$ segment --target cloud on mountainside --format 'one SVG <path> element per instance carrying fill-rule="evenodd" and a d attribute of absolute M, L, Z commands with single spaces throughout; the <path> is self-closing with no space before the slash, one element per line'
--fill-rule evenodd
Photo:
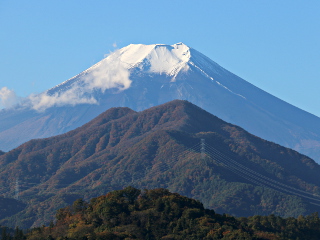
<path fill-rule="evenodd" d="M 9 108 L 18 103 L 20 99 L 15 93 L 14 91 L 9 89 L 6 87 L 2 87 L 0 90 L 0 108 L 2 107 Z"/>
<path fill-rule="evenodd" d="M 117 88 L 121 91 L 129 88 L 132 82 L 129 77 L 130 77 L 130 73 L 126 64 L 122 62 L 120 58 L 120 54 L 119 50 L 117 50 L 110 54 L 107 58 L 100 62 L 97 68 L 96 68 L 85 77 L 85 82 L 87 85 L 88 90 L 99 89 L 103 92 L 107 89 L 113 88 Z"/>
<path fill-rule="evenodd" d="M 62 93 L 55 93 L 54 95 L 50 95 L 45 92 L 46 93 L 38 94 L 32 94 L 27 98 L 31 101 L 32 108 L 38 111 L 43 111 L 48 108 L 55 106 L 71 105 L 84 104 L 84 103 L 91 104 L 97 104 L 97 100 L 92 97 L 88 98 L 81 96 L 81 94 L 77 94 L 77 93 L 76 89 L 72 88 Z"/>
<path fill-rule="evenodd" d="M 33 94 L 28 97 L 28 101 L 32 108 L 38 111 L 43 111 L 48 108 L 55 106 L 85 104 L 99 104 L 92 94 L 94 90 L 100 90 L 103 94 L 108 89 L 114 88 L 122 91 L 130 87 L 132 81 L 130 79 L 130 73 L 125 63 L 121 62 L 119 49 L 111 53 L 104 59 L 93 67 L 80 77 L 80 81 L 77 81 L 71 84 L 68 90 L 58 91 L 50 95 L 46 92 L 41 94 Z M 59 86 L 63 88 L 63 85 Z"/>

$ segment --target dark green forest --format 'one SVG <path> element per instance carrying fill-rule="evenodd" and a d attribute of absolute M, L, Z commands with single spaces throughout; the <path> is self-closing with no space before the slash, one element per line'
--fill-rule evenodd
<path fill-rule="evenodd" d="M 6 228 L 2 228 L 2 239 L 26 239 L 30 240 L 55 239 L 73 240 L 106 239 L 143 239 L 147 240 L 156 239 L 223 239 L 264 240 L 271 239 L 318 240 L 320 235 L 320 220 L 317 213 L 306 216 L 283 218 L 275 215 L 263 216 L 257 215 L 250 217 L 243 217 L 237 218 L 227 214 L 218 214 L 213 210 L 206 209 L 201 202 L 169 191 L 163 188 L 142 191 L 132 187 L 127 187 L 122 190 L 112 191 L 105 195 L 91 199 L 89 203 L 81 199 L 75 200 L 73 204 L 57 211 L 56 218 L 50 225 L 34 228 L 23 232 L 17 228 L 10 233 Z"/>

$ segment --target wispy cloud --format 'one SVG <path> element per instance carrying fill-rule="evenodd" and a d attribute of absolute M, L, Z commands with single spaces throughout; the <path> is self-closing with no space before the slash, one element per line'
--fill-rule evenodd
<path fill-rule="evenodd" d="M 103 93 L 108 89 L 117 89 L 119 92 L 129 88 L 131 84 L 130 73 L 125 63 L 121 62 L 120 57 L 120 51 L 116 50 L 115 52 L 111 53 L 104 59 L 86 72 L 85 74 L 78 76 L 79 80 L 67 86 L 67 83 L 63 84 L 58 87 L 62 91 L 57 91 L 52 94 L 46 92 L 38 95 L 33 94 L 28 97 L 28 101 L 32 108 L 38 111 L 43 111 L 48 108 L 55 106 L 85 104 L 98 104 L 98 100 L 93 97 L 93 92 L 100 91 Z"/>
<path fill-rule="evenodd" d="M 111 53 L 108 57 L 101 61 L 99 65 L 86 75 L 84 79 L 86 86 L 87 90 L 100 89 L 103 93 L 107 89 L 116 88 L 120 90 L 124 90 L 130 87 L 132 81 L 130 79 L 130 73 L 125 63 L 121 62 L 120 50 L 116 50 L 115 52 Z"/>
<path fill-rule="evenodd" d="M 98 104 L 97 100 L 93 97 L 85 97 L 81 94 L 77 93 L 76 89 L 70 89 L 66 91 L 61 93 L 56 93 L 52 95 L 50 95 L 46 92 L 41 94 L 31 94 L 28 98 L 32 106 L 32 108 L 38 111 L 43 111 L 47 109 L 48 108 L 55 106 L 73 105 L 82 104 Z"/>
<path fill-rule="evenodd" d="M 19 102 L 19 98 L 15 93 L 14 91 L 9 89 L 6 87 L 2 87 L 0 90 L 0 107 L 3 106 L 1 107 L 9 108 L 13 106 Z"/>

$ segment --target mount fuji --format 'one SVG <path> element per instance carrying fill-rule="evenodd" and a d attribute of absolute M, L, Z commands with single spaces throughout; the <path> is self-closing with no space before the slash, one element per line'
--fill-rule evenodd
<path fill-rule="evenodd" d="M 320 118 L 289 104 L 274 96 L 256 87 L 220 66 L 201 53 L 181 43 L 172 45 L 156 44 L 150 45 L 132 44 L 112 53 L 101 61 L 74 77 L 42 93 L 30 96 L 21 103 L 11 108 L 0 110 L 0 149 L 6 151 L 10 150 L 31 139 L 38 138 L 44 138 L 67 132 L 84 124 L 106 110 L 113 107 L 128 107 L 134 110 L 139 111 L 176 99 L 187 100 L 226 121 L 240 126 L 253 134 L 265 139 L 293 149 L 311 157 L 320 164 Z"/>

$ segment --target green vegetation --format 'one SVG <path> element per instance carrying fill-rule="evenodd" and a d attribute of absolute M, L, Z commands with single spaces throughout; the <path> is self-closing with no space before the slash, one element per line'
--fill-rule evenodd
<path fill-rule="evenodd" d="M 319 239 L 320 233 L 320 220 L 317 213 L 305 217 L 301 216 L 297 218 L 283 218 L 272 215 L 235 218 L 225 214 L 220 215 L 211 210 L 205 209 L 199 201 L 182 196 L 176 193 L 172 193 L 165 189 L 158 189 L 141 191 L 132 187 L 128 187 L 122 190 L 113 191 L 105 195 L 92 199 L 89 204 L 81 199 L 76 200 L 72 205 L 59 210 L 56 215 L 56 222 L 49 225 L 31 229 L 24 235 L 19 228 L 15 230 L 14 237 L 10 237 L 3 232 L 4 239 L 26 239 L 30 240 L 51 239 L 87 240 L 92 239 L 128 239 L 143 239 L 147 240 L 156 239 L 219 239 L 268 240 L 302 239 L 314 240 Z"/>
<path fill-rule="evenodd" d="M 139 112 L 135 112 L 127 108 L 116 108 L 110 109 L 84 126 L 62 135 L 45 139 L 32 140 L 11 151 L 0 156 L 0 192 L 6 197 L 13 197 L 16 179 L 19 178 L 21 192 L 19 197 L 27 206 L 0 219 L 0 224 L 5 226 L 27 228 L 49 224 L 57 210 L 71 204 L 77 199 L 82 198 L 87 200 L 130 185 L 139 189 L 163 188 L 203 202 L 205 208 L 214 209 L 218 213 L 228 213 L 236 217 L 246 217 L 256 215 L 277 215 L 285 218 L 309 215 L 320 210 L 320 166 L 311 159 L 294 151 L 256 137 L 236 126 L 229 124 L 186 101 L 174 101 Z M 240 164 L 247 169 L 239 171 L 227 165 L 231 158 L 236 168 Z M 200 150 L 201 139 L 205 139 L 206 149 L 204 157 Z M 221 154 L 227 157 L 223 160 L 218 158 Z M 214 153 L 213 147 L 218 150 L 219 154 Z"/>

